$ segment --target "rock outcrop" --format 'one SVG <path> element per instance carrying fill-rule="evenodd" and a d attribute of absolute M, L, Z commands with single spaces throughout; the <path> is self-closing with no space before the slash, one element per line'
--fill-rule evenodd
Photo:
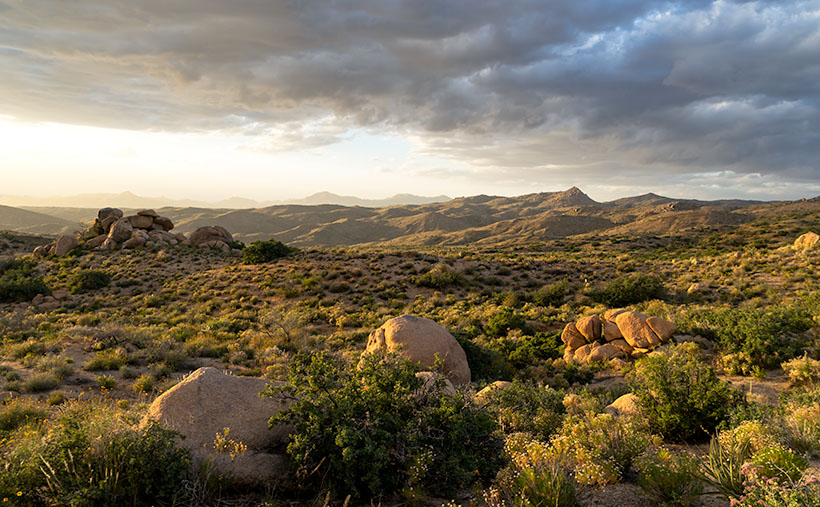
<path fill-rule="evenodd" d="M 391 319 L 370 334 L 367 347 L 362 356 L 381 350 L 398 353 L 407 359 L 420 365 L 422 369 L 429 369 L 434 367 L 437 357 L 443 361 L 442 369 L 444 374 L 456 385 L 470 383 L 471 374 L 465 352 L 451 334 L 432 320 L 411 315 L 404 315 Z"/>
<path fill-rule="evenodd" d="M 292 428 L 283 426 L 268 429 L 268 420 L 286 407 L 283 402 L 258 396 L 266 388 L 267 380 L 259 378 L 230 376 L 214 368 L 208 367 L 194 371 L 179 383 L 157 398 L 150 406 L 142 423 L 144 425 L 153 420 L 181 433 L 185 438 L 179 443 L 191 452 L 195 467 L 206 459 L 211 459 L 216 472 L 242 485 L 257 486 L 269 484 L 285 477 L 288 473 L 288 459 L 283 450 Z M 246 450 L 233 456 L 226 452 L 219 452 L 214 445 L 218 434 L 223 435 L 228 427 L 227 439 L 246 445 Z"/>
<path fill-rule="evenodd" d="M 816 248 L 819 243 L 820 245 L 820 235 L 813 232 L 807 232 L 796 239 L 793 245 L 793 249 L 800 251 Z"/>
<path fill-rule="evenodd" d="M 161 216 L 155 211 L 150 209 L 141 210 L 132 215 L 125 216 L 122 210 L 115 208 L 103 208 L 98 211 L 98 216 L 85 232 L 76 236 L 68 235 L 60 237 L 56 242 L 35 248 L 33 254 L 38 257 L 52 254 L 60 256 L 81 245 L 88 249 L 111 250 L 183 244 L 191 244 L 220 250 L 226 253 L 232 252 L 231 244 L 233 240 L 232 234 L 221 226 L 208 226 L 197 229 L 188 240 L 183 233 L 169 233 L 175 226 L 169 218 Z"/>
<path fill-rule="evenodd" d="M 672 322 L 653 316 L 617 309 L 619 310 L 609 310 L 601 316 L 596 315 L 584 317 L 575 322 L 567 323 L 562 334 L 562 340 L 566 346 L 564 360 L 585 363 L 617 359 L 626 360 L 644 355 L 653 349 L 672 340 L 676 332 L 676 327 Z"/>

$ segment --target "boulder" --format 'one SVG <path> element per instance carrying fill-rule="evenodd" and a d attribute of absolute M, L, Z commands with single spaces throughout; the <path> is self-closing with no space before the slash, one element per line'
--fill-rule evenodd
<path fill-rule="evenodd" d="M 180 233 L 182 232 L 174 234 L 174 235 L 179 242 L 189 241 L 187 237 L 182 233 Z"/>
<path fill-rule="evenodd" d="M 36 257 L 43 257 L 47 255 L 48 255 L 48 247 L 44 245 L 41 245 L 36 247 L 33 251 L 33 255 Z"/>
<path fill-rule="evenodd" d="M 631 356 L 634 348 L 630 346 L 627 341 L 622 338 L 614 340 L 609 343 L 622 351 L 627 356 Z"/>
<path fill-rule="evenodd" d="M 604 319 L 608 321 L 615 322 L 616 319 L 618 315 L 625 312 L 627 310 L 619 309 L 609 309 L 611 310 L 607 310 L 604 314 Z"/>
<path fill-rule="evenodd" d="M 130 238 L 134 229 L 130 221 L 126 218 L 120 218 L 115 222 L 113 223 L 108 234 L 108 238 L 118 243 L 122 243 Z"/>
<path fill-rule="evenodd" d="M 173 230 L 174 226 L 173 222 L 167 217 L 160 216 L 155 218 L 154 219 L 154 224 L 159 226 L 163 228 L 163 230 L 168 231 Z"/>
<path fill-rule="evenodd" d="M 35 305 L 39 305 L 43 303 L 45 300 L 45 295 L 43 294 L 38 294 L 33 297 L 33 298 L 31 302 Z"/>
<path fill-rule="evenodd" d="M 55 250 L 54 255 L 59 256 L 65 255 L 72 250 L 78 246 L 78 242 L 76 237 L 72 235 L 63 235 L 56 240 L 55 246 Z"/>
<path fill-rule="evenodd" d="M 591 315 L 593 316 L 584 317 L 578 320 L 575 325 L 578 331 L 590 342 L 594 341 L 601 337 L 601 323 L 600 318 L 596 315 Z"/>
<path fill-rule="evenodd" d="M 104 243 L 107 238 L 107 234 L 102 234 L 86 241 L 86 246 L 89 248 L 96 248 L 100 246 Z"/>
<path fill-rule="evenodd" d="M 122 244 L 123 249 L 132 249 L 141 247 L 145 245 L 147 241 L 141 236 L 135 234 L 131 237 Z"/>
<path fill-rule="evenodd" d="M 616 316 L 616 323 L 626 341 L 634 348 L 653 348 L 661 344 L 661 340 L 649 326 L 646 321 L 648 316 L 634 312 L 626 311 Z"/>
<path fill-rule="evenodd" d="M 152 220 L 160 216 L 152 209 L 144 209 L 143 210 L 139 210 L 136 214 L 140 216 L 143 216 L 152 218 Z"/>
<path fill-rule="evenodd" d="M 59 289 L 52 291 L 52 297 L 56 300 L 61 300 L 65 299 L 69 297 L 69 291 L 68 291 L 64 289 Z"/>
<path fill-rule="evenodd" d="M 423 381 L 421 388 L 425 393 L 433 389 L 438 389 L 445 394 L 454 395 L 457 393 L 456 389 L 451 381 L 442 375 L 436 372 L 424 371 L 417 372 L 415 376 Z"/>
<path fill-rule="evenodd" d="M 668 341 L 674 334 L 677 330 L 675 324 L 667 320 L 655 316 L 651 316 L 646 319 L 646 323 L 650 328 L 660 339 L 664 343 Z"/>
<path fill-rule="evenodd" d="M 820 235 L 813 232 L 807 232 L 796 239 L 792 247 L 796 250 L 806 250 L 814 248 L 820 243 Z"/>
<path fill-rule="evenodd" d="M 483 405 L 487 404 L 489 401 L 490 395 L 493 391 L 503 389 L 513 384 L 508 381 L 499 380 L 492 383 L 476 393 L 474 399 L 478 404 Z"/>
<path fill-rule="evenodd" d="M 123 213 L 120 209 L 108 207 L 98 210 L 98 221 L 103 222 L 110 217 L 115 217 L 115 221 L 118 219 L 123 217 Z"/>
<path fill-rule="evenodd" d="M 101 227 L 106 234 L 110 232 L 111 226 L 121 218 L 115 215 L 111 215 L 101 220 Z"/>
<path fill-rule="evenodd" d="M 83 235 L 83 236 L 87 236 L 92 234 L 96 235 L 100 235 L 106 232 L 103 227 L 101 221 L 97 218 L 95 218 L 93 223 L 91 224 Z"/>
<path fill-rule="evenodd" d="M 606 411 L 614 416 L 627 417 L 633 417 L 639 414 L 639 410 L 638 397 L 631 393 L 628 393 L 618 398 L 605 408 Z"/>
<path fill-rule="evenodd" d="M 232 235 L 224 228 L 220 226 L 205 226 L 199 228 L 192 233 L 189 238 L 191 242 L 196 245 L 206 244 L 210 241 L 221 241 L 225 243 L 231 243 L 233 240 Z"/>
<path fill-rule="evenodd" d="M 381 350 L 398 353 L 407 359 L 417 363 L 424 369 L 433 368 L 437 358 L 443 361 L 442 369 L 444 374 L 455 384 L 465 384 L 470 382 L 471 374 L 465 353 L 453 336 L 442 327 L 432 320 L 411 315 L 404 315 L 391 319 L 370 334 L 363 356 Z"/>
<path fill-rule="evenodd" d="M 587 344 L 577 349 L 574 353 L 574 359 L 579 362 L 584 363 L 588 362 L 587 359 L 590 353 L 593 346 L 592 344 Z"/>
<path fill-rule="evenodd" d="M 214 240 L 199 245 L 202 247 L 206 247 L 216 249 L 221 251 L 224 253 L 229 253 L 231 249 L 229 245 L 222 241 Z"/>
<path fill-rule="evenodd" d="M 586 344 L 587 342 L 583 335 L 578 331 L 576 325 L 570 321 L 565 327 L 562 333 L 561 339 L 568 349 L 574 350 Z"/>
<path fill-rule="evenodd" d="M 600 345 L 594 345 L 590 350 L 590 352 L 586 359 L 586 362 L 590 362 L 607 361 L 615 357 L 625 357 L 625 353 L 615 346 L 610 343 Z"/>
<path fill-rule="evenodd" d="M 292 428 L 285 426 L 278 426 L 268 430 L 268 419 L 287 407 L 283 401 L 260 397 L 259 393 L 266 388 L 267 381 L 261 378 L 228 376 L 214 367 L 199 368 L 156 399 L 150 406 L 142 423 L 144 425 L 153 420 L 181 433 L 185 437 L 179 444 L 191 451 L 195 468 L 208 458 L 213 459 L 214 470 L 220 475 L 231 477 L 236 483 L 251 486 L 263 486 L 288 474 L 288 460 L 283 451 Z M 214 442 L 217 434 L 223 434 L 225 427 L 229 429 L 228 438 L 247 446 L 247 451 L 232 458 L 228 454 L 215 451 Z"/>
<path fill-rule="evenodd" d="M 153 222 L 153 218 L 149 216 L 137 215 L 132 215 L 127 217 L 133 228 L 144 229 L 148 229 L 152 226 Z"/>
<path fill-rule="evenodd" d="M 110 237 L 108 237 L 103 243 L 100 247 L 101 250 L 116 250 L 119 246 L 118 242 L 114 240 Z"/>
<path fill-rule="evenodd" d="M 607 320 L 604 320 L 602 324 L 603 336 L 606 341 L 609 342 L 623 338 L 621 331 L 615 323 Z"/>

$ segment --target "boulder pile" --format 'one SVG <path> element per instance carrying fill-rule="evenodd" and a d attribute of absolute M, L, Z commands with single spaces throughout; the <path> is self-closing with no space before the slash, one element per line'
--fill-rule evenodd
<path fill-rule="evenodd" d="M 33 252 L 35 256 L 43 256 L 51 254 L 61 256 L 82 245 L 90 249 L 110 250 L 183 244 L 190 244 L 218 249 L 226 253 L 231 252 L 232 234 L 221 226 L 209 226 L 201 227 L 192 233 L 189 239 L 182 233 L 170 233 L 175 226 L 169 218 L 161 216 L 152 209 L 138 210 L 135 215 L 124 216 L 123 211 L 117 208 L 103 208 L 98 211 L 98 216 L 86 231 L 78 235 L 63 235 L 51 244 L 37 247 Z"/>
<path fill-rule="evenodd" d="M 793 245 L 793 249 L 799 251 L 803 251 L 815 248 L 820 244 L 820 235 L 813 232 L 807 232 L 796 239 Z"/>
<path fill-rule="evenodd" d="M 673 323 L 661 318 L 623 310 L 609 310 L 601 317 L 597 315 L 588 316 L 566 325 L 562 334 L 562 341 L 566 344 L 564 360 L 585 363 L 617 359 L 624 360 L 641 357 L 657 347 L 671 340 L 677 331 Z"/>

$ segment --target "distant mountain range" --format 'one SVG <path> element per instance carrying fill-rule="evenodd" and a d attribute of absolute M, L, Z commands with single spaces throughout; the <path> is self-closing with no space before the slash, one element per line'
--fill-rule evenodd
<path fill-rule="evenodd" d="M 648 194 L 605 202 L 596 202 L 579 189 L 574 187 L 564 191 L 535 193 L 513 197 L 480 195 L 419 204 L 404 204 L 375 207 L 378 202 L 321 193 L 294 203 L 241 209 L 183 206 L 154 207 L 159 213 L 172 219 L 176 226 L 175 231 L 190 232 L 203 225 L 222 225 L 242 241 L 275 238 L 295 246 L 372 244 L 407 245 L 493 245 L 522 244 L 568 237 L 590 238 L 597 237 L 679 234 L 725 230 L 762 218 L 769 220 L 795 213 L 820 217 L 820 198 L 796 201 L 770 202 L 732 200 L 704 201 L 689 199 L 675 199 L 654 194 Z M 89 223 L 96 215 L 97 208 L 48 207 L 0 208 L 0 229 L 55 234 L 78 227 L 80 222 Z M 122 202 L 106 200 L 105 205 L 121 207 L 127 214 L 135 209 L 127 199 Z M 437 199 L 398 195 L 396 200 Z M 323 202 L 337 198 L 346 200 L 347 205 Z"/>
<path fill-rule="evenodd" d="M 432 197 L 426 197 L 409 194 L 399 194 L 383 199 L 363 199 L 356 197 L 339 195 L 328 192 L 319 192 L 304 198 L 279 201 L 260 201 L 239 197 L 235 197 L 214 202 L 194 200 L 183 200 L 164 197 L 150 197 L 138 196 L 128 191 L 117 194 L 84 194 L 73 196 L 34 197 L 24 196 L 0 196 L 0 205 L 19 207 L 57 207 L 80 208 L 100 208 L 108 206 L 131 208 L 189 207 L 225 209 L 247 209 L 265 207 L 275 205 L 295 204 L 308 205 L 333 204 L 345 206 L 380 207 L 399 205 L 415 205 L 448 201 L 450 197 L 443 195 Z"/>

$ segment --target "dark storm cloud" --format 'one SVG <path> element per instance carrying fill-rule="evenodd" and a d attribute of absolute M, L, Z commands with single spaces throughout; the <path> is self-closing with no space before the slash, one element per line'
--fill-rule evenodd
<path fill-rule="evenodd" d="M 274 138 L 289 147 L 304 140 L 307 147 L 338 140 L 349 125 L 413 134 L 423 140 L 430 152 L 475 164 L 519 170 L 580 171 L 606 173 L 608 167 L 650 167 L 683 173 L 727 169 L 741 173 L 781 174 L 796 178 L 820 179 L 820 1 L 755 2 L 564 0 L 369 0 L 279 0 L 76 1 L 0 0 L 0 60 L 5 76 L 0 82 L 1 112 L 28 119 L 157 130 L 235 130 Z M 315 134 L 305 125 L 320 125 Z"/>

